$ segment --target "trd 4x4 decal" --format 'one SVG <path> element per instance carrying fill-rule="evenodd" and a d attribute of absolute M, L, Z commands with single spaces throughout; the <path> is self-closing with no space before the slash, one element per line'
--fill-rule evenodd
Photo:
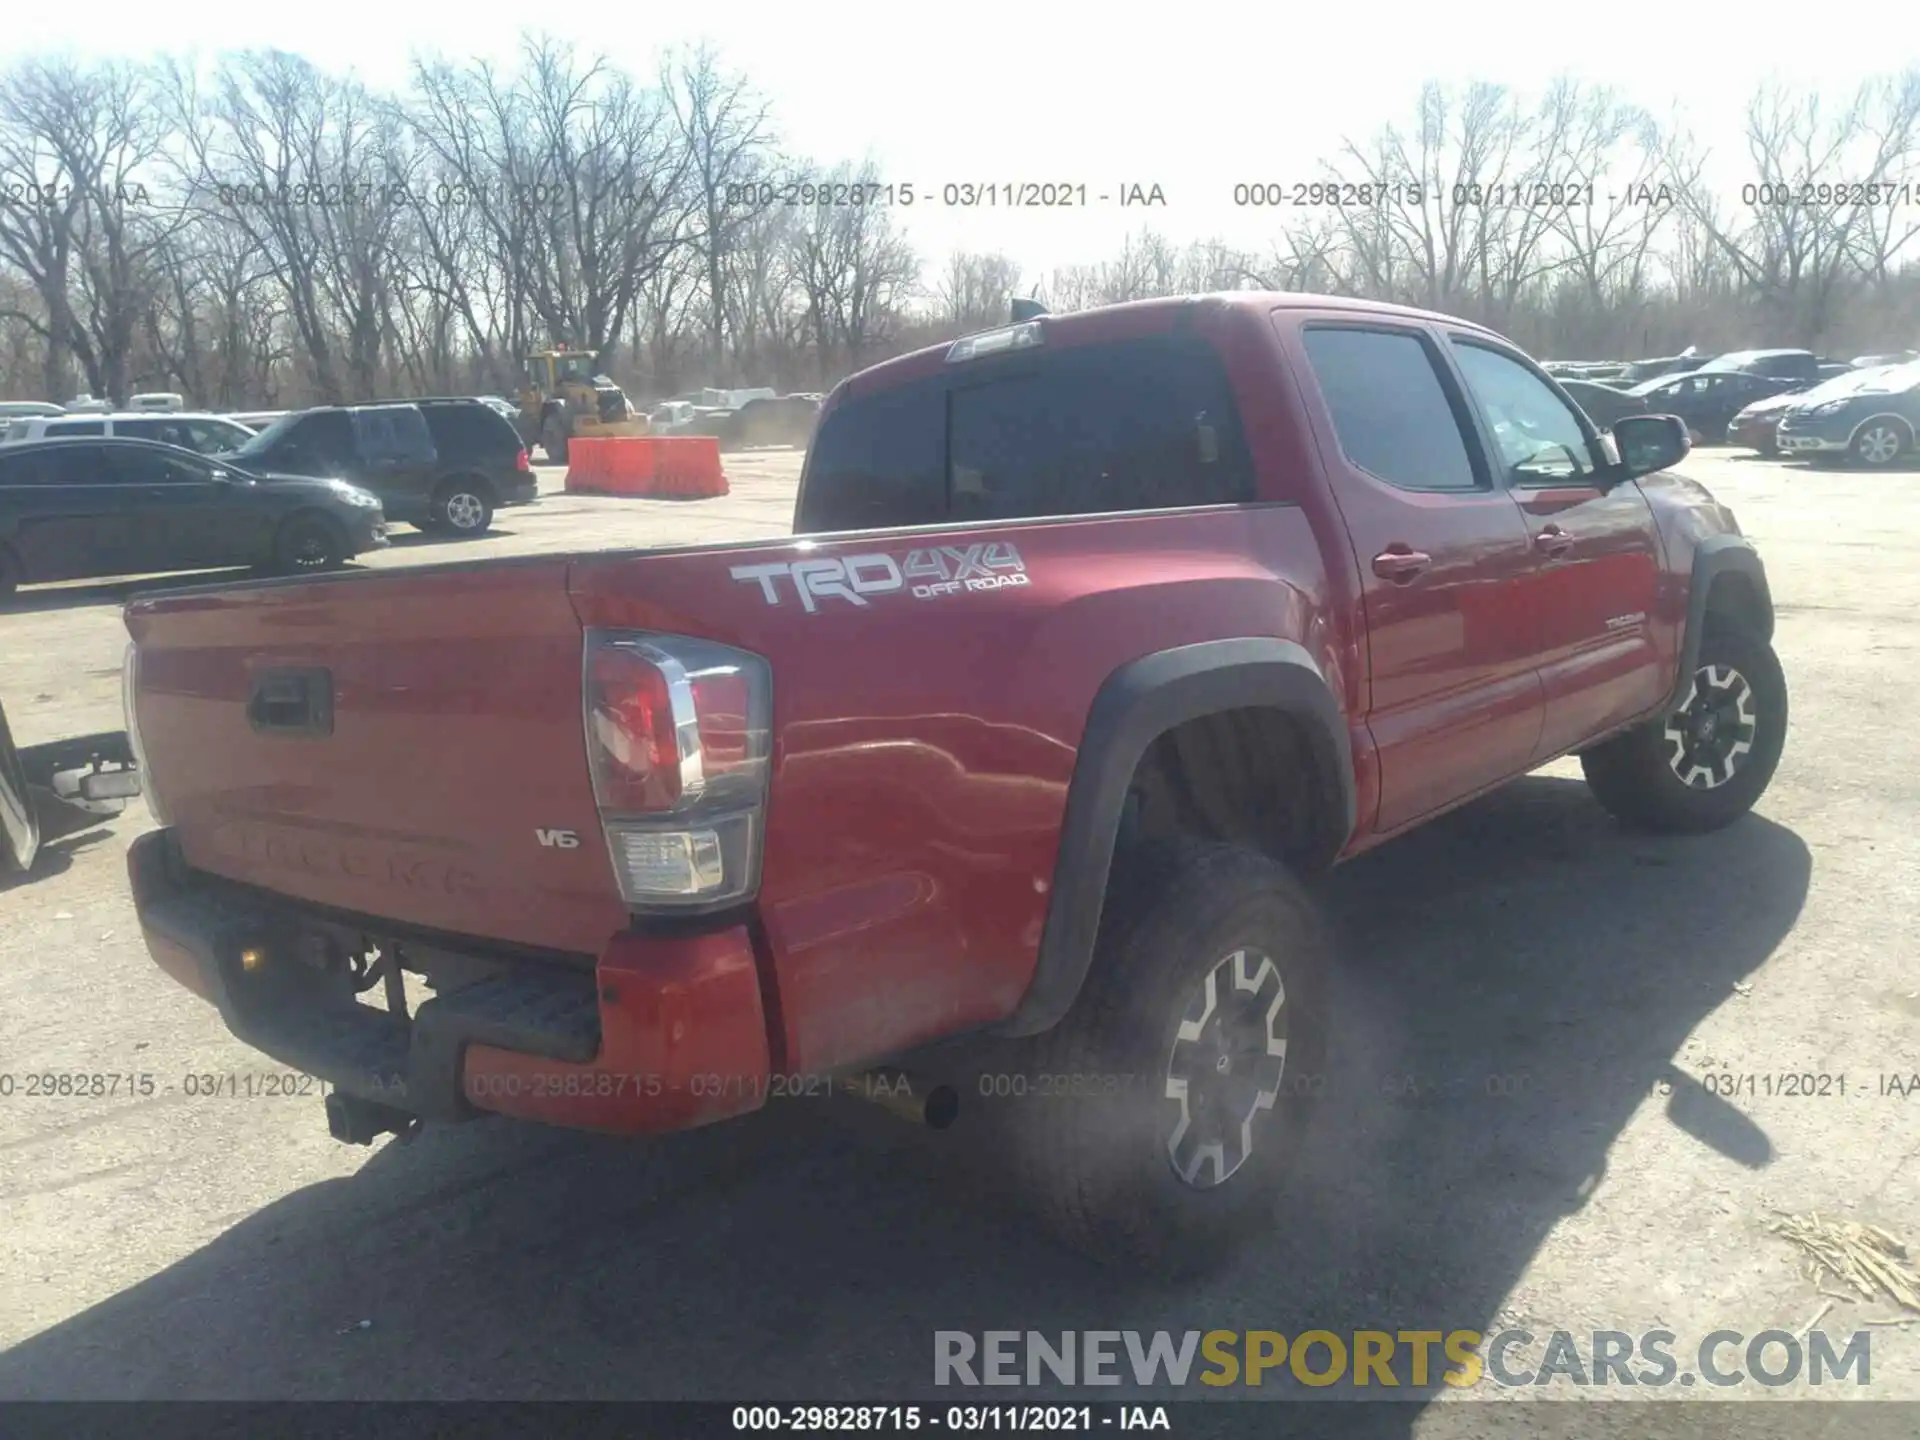
<path fill-rule="evenodd" d="M 731 567 L 730 574 L 736 581 L 758 583 L 768 605 L 782 604 L 780 581 L 788 578 L 806 613 L 817 613 L 819 600 L 833 598 L 864 607 L 868 596 L 906 590 L 919 599 L 937 598 L 967 591 L 982 591 L 1029 584 L 1026 568 L 1016 548 L 1010 543 L 978 543 L 910 550 L 899 560 L 885 552 Z"/>

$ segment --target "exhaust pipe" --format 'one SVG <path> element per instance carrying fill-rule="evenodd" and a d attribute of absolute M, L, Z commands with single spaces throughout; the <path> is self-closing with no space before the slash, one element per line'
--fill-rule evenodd
<path fill-rule="evenodd" d="M 944 1130 L 953 1124 L 959 1109 L 959 1095 L 953 1088 L 891 1067 L 866 1071 L 843 1081 L 844 1093 L 869 1102 L 897 1118 L 936 1130 Z"/>

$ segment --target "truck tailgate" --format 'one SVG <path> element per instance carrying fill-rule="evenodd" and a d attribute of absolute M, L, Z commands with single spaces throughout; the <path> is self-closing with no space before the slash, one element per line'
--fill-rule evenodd
<path fill-rule="evenodd" d="M 602 839 L 586 758 L 581 705 L 582 629 L 568 598 L 568 560 L 537 559 L 241 587 L 136 600 L 126 618 L 138 649 L 137 716 L 150 782 L 190 866 L 345 912 L 440 932 L 594 955 L 627 920 Z"/>

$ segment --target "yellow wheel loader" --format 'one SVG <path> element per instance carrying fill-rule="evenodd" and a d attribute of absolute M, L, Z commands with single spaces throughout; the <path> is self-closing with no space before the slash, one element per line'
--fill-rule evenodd
<path fill-rule="evenodd" d="M 638 435 L 650 433 L 647 418 L 633 410 L 621 388 L 597 369 L 597 358 L 592 352 L 569 350 L 563 346 L 526 356 L 517 425 L 523 441 L 530 449 L 538 443 L 549 462 L 566 464 L 570 439 Z"/>

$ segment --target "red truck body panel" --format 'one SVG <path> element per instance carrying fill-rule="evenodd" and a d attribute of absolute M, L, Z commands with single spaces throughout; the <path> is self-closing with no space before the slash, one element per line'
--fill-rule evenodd
<path fill-rule="evenodd" d="M 759 907 L 779 983 L 787 1068 L 818 1072 L 1003 1017 L 1018 1003 L 1033 973 L 1077 747 L 1093 696 L 1112 670 L 1141 653 L 1240 634 L 1328 635 L 1316 546 L 1299 509 L 1271 506 L 867 534 L 728 550 L 727 566 L 888 554 L 902 563 L 913 550 L 994 542 L 1016 547 L 1028 584 L 919 599 L 906 590 L 869 596 L 865 607 L 825 597 L 810 614 L 783 582 L 772 605 L 758 583 L 732 581 L 712 551 L 663 552 L 638 560 L 613 554 L 580 560 L 571 583 L 581 618 L 591 626 L 694 633 L 774 659 L 775 756 Z M 1328 674 L 1341 674 L 1330 645 L 1319 656 Z"/>

